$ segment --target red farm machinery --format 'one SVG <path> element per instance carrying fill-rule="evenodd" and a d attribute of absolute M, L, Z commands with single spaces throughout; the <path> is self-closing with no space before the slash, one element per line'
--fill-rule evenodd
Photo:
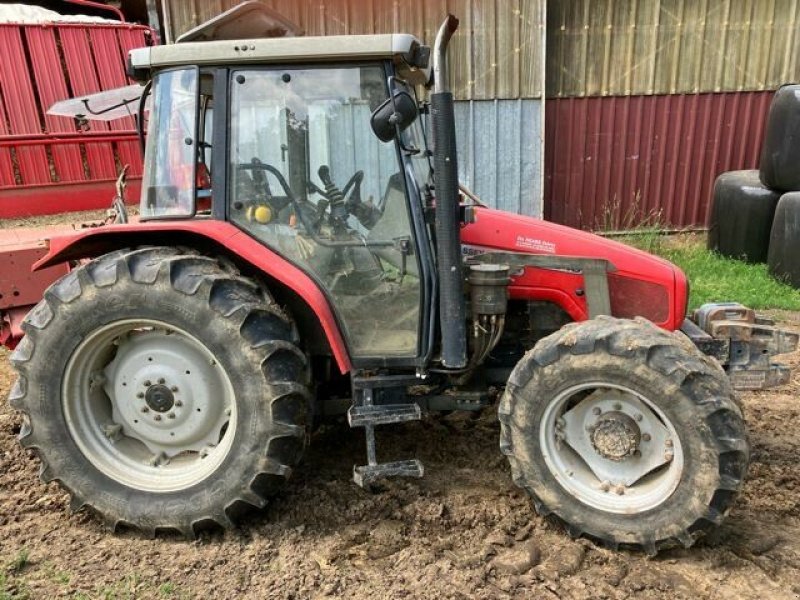
<path fill-rule="evenodd" d="M 769 359 L 795 348 L 799 339 L 737 304 L 708 305 L 687 316 L 688 284 L 683 272 L 665 260 L 592 234 L 482 206 L 459 190 L 452 95 L 446 88 L 446 48 L 459 21 L 447 17 L 432 49 L 406 34 L 238 39 L 235 35 L 132 50 L 128 73 L 143 84 L 138 121 L 146 148 L 139 217 L 129 218 L 118 202 L 115 222 L 34 241 L 23 234 L 4 247 L 0 286 L 4 342 L 15 349 L 11 359 L 19 375 L 9 400 L 24 416 L 20 442 L 38 453 L 44 480 L 56 480 L 71 493 L 73 509 L 88 508 L 113 529 L 122 523 L 150 535 L 169 529 L 191 536 L 210 523 L 227 527 L 278 491 L 302 456 L 310 429 L 320 418 L 339 413 L 366 433 L 366 463 L 354 468 L 354 481 L 367 489 L 388 476 L 423 476 L 424 466 L 412 457 L 386 463 L 377 461 L 375 428 L 418 419 L 428 411 L 481 410 L 491 405 L 489 386 L 499 387 L 500 451 L 508 457 L 514 481 L 529 493 L 538 513 L 559 519 L 571 535 L 649 552 L 677 544 L 689 546 L 722 521 L 742 485 L 750 456 L 744 421 L 734 388 L 762 388 L 786 382 L 789 372 Z M 203 29 L 206 33 L 236 13 L 236 9 Z"/>

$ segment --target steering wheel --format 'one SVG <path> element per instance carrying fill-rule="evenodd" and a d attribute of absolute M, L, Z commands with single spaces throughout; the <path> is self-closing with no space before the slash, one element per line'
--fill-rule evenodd
<path fill-rule="evenodd" d="M 236 167 L 238 171 L 251 173 L 250 178 L 255 191 L 258 195 L 256 202 L 263 201 L 267 203 L 276 211 L 282 210 L 290 203 L 294 202 L 294 197 L 285 179 L 277 168 L 269 164 L 262 161 L 254 156 L 249 163 L 238 163 Z M 269 181 L 268 174 L 272 174 L 278 181 L 285 195 L 284 197 L 275 196 L 272 191 Z M 243 207 L 240 201 L 233 206 L 238 209 Z M 240 207 L 235 205 L 240 203 Z"/>

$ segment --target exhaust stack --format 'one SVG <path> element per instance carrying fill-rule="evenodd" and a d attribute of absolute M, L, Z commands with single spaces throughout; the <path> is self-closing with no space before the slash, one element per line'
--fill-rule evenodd
<path fill-rule="evenodd" d="M 449 14 L 439 29 L 435 42 L 433 62 L 434 90 L 430 98 L 434 149 L 435 207 L 435 228 L 438 258 L 439 296 L 442 362 L 445 367 L 456 369 L 465 367 L 467 362 L 466 318 L 464 294 L 464 279 L 461 253 L 458 196 L 458 173 L 453 96 L 448 90 L 446 52 L 449 41 L 460 23 L 455 16 Z"/>

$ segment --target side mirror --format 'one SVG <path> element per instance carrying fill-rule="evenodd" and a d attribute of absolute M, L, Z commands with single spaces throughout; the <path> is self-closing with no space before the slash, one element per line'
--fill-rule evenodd
<path fill-rule="evenodd" d="M 372 112 L 370 123 L 374 134 L 383 142 L 388 142 L 394 139 L 400 131 L 404 130 L 410 126 L 418 116 L 418 109 L 415 101 L 409 93 L 404 91 L 395 91 L 392 97 L 388 98 Z"/>

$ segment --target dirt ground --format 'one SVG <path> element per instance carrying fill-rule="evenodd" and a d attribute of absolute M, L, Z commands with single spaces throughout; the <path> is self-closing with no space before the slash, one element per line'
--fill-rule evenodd
<path fill-rule="evenodd" d="M 561 530 L 535 515 L 525 495 L 512 484 L 507 465 L 498 448 L 499 424 L 490 409 L 477 418 L 456 414 L 380 431 L 378 448 L 391 458 L 419 457 L 427 467 L 425 479 L 393 482 L 379 494 L 366 493 L 350 482 L 352 465 L 364 462 L 363 433 L 350 430 L 345 423 L 327 425 L 313 436 L 311 448 L 284 493 L 235 532 L 205 535 L 193 542 L 163 536 L 151 541 L 131 533 L 110 534 L 86 513 L 69 514 L 67 497 L 56 484 L 39 483 L 37 461 L 16 443 L 20 420 L 3 399 L 0 403 L 0 600 L 15 598 L 441 598 L 798 598 L 800 592 L 800 446 L 800 352 L 785 360 L 799 369 L 791 384 L 775 391 L 743 394 L 753 449 L 749 480 L 718 536 L 691 549 L 667 551 L 653 560 L 638 554 L 607 551 L 585 541 L 571 541 Z M 0 351 L 0 397 L 6 398 L 14 377 L 5 351 Z M 776 316 L 800 329 L 800 313 L 783 313 Z"/>
<path fill-rule="evenodd" d="M 791 385 L 776 391 L 744 394 L 754 452 L 749 481 L 717 539 L 686 550 L 669 551 L 652 560 L 637 554 L 611 552 L 584 541 L 572 541 L 561 531 L 534 514 L 526 497 L 513 486 L 505 461 L 497 447 L 499 425 L 490 410 L 477 419 L 457 415 L 395 428 L 379 437 L 379 447 L 394 457 L 419 456 L 427 468 L 423 480 L 397 481 L 374 496 L 350 483 L 351 466 L 364 460 L 363 436 L 340 423 L 325 427 L 313 437 L 311 448 L 287 489 L 262 514 L 249 519 L 238 532 L 206 535 L 192 543 L 170 538 L 144 539 L 132 533 L 112 535 L 86 514 L 69 514 L 67 496 L 54 484 L 44 485 L 38 481 L 38 463 L 15 442 L 20 420 L 4 403 L 0 409 L 0 567 L 5 570 L 5 591 L 0 577 L 0 598 L 207 598 L 312 598 L 328 596 L 354 598 L 796 598 L 800 593 L 800 467 L 797 460 L 800 374 Z M 7 396 L 13 377 L 5 352 L 0 359 L 0 396 Z M 527 563 L 534 566 L 522 574 L 514 572 Z M 793 365 L 800 366 L 800 354 L 790 358 Z"/>

